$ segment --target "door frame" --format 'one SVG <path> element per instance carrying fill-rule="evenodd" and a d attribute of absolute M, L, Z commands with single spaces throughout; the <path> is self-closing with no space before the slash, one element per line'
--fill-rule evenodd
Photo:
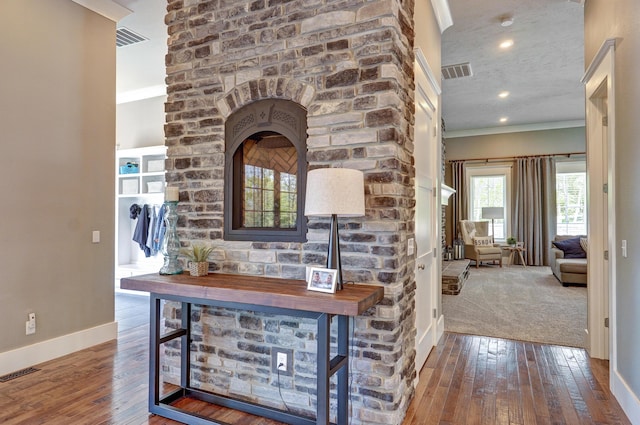
<path fill-rule="evenodd" d="M 435 221 L 434 238 L 434 250 L 435 282 L 431 289 L 432 306 L 427 307 L 434 310 L 430 315 L 435 331 L 434 335 L 433 346 L 437 344 L 444 332 L 444 317 L 442 313 L 442 293 L 441 289 L 442 273 L 441 267 L 442 261 L 442 251 L 441 247 L 442 233 L 441 185 L 443 181 L 442 171 L 434 173 L 434 185 L 433 192 L 435 196 L 433 200 L 434 204 L 434 215 L 431 219 Z M 414 50 L 415 58 L 414 66 L 415 80 L 415 91 L 420 90 L 431 103 L 429 107 L 433 112 L 433 134 L 436 142 L 435 165 L 439 169 L 442 165 L 442 141 L 441 114 L 441 88 L 424 54 L 417 46 Z M 416 309 L 421 307 L 416 305 Z"/>
<path fill-rule="evenodd" d="M 615 270 L 617 258 L 616 252 L 615 193 L 615 113 L 614 68 L 615 39 L 610 39 L 605 41 L 581 80 L 585 85 L 585 99 L 587 155 L 588 203 L 589 216 L 588 221 L 589 251 L 587 296 L 588 302 L 587 350 L 592 358 L 611 359 L 611 371 L 617 370 L 616 353 L 616 312 L 615 305 L 616 281 Z M 603 165 L 601 156 L 602 145 L 608 141 L 608 161 Z M 607 185 L 608 196 L 606 206 L 602 195 L 603 184 Z M 609 317 L 609 330 L 604 327 L 604 320 Z M 604 251 L 608 251 L 609 257 L 608 261 L 604 261 Z M 608 285 L 604 285 L 600 276 L 608 280 Z M 606 222 L 603 212 L 606 207 L 608 216 Z M 604 240 L 605 225 L 609 240 Z M 605 116 L 608 124 L 602 124 Z M 604 140 L 605 132 L 608 140 Z"/>

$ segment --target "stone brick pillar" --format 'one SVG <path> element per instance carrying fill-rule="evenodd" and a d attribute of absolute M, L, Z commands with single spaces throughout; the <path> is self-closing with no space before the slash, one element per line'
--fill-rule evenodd
<path fill-rule="evenodd" d="M 180 186 L 179 231 L 183 243 L 210 239 L 216 244 L 216 271 L 304 279 L 305 265 L 325 265 L 329 223 L 326 219 L 310 218 L 306 243 L 223 241 L 225 118 L 243 106 L 262 99 L 276 98 L 294 101 L 307 109 L 307 158 L 310 168 L 332 166 L 363 170 L 365 177 L 366 217 L 340 220 L 342 262 L 345 281 L 385 285 L 385 300 L 354 321 L 350 424 L 400 424 L 414 391 L 415 365 L 414 256 L 407 256 L 407 239 L 414 237 L 414 169 L 413 162 L 414 87 L 413 76 L 413 1 L 395 0 L 280 0 L 224 1 L 168 0 L 166 20 L 168 30 L 166 127 L 168 183 Z M 194 315 L 195 329 L 202 329 L 195 365 L 198 379 L 206 388 L 274 405 L 282 404 L 277 392 L 277 378 L 269 366 L 271 349 L 284 344 L 294 349 L 294 375 L 283 383 L 289 408 L 312 415 L 315 410 L 310 359 L 315 356 L 315 331 L 312 324 L 287 318 L 204 308 Z M 176 306 L 166 308 L 167 324 L 172 325 Z"/>

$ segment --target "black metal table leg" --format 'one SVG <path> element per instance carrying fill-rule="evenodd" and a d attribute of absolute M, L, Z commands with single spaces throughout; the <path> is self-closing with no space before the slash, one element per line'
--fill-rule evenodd
<path fill-rule="evenodd" d="M 338 370 L 337 397 L 338 404 L 337 421 L 338 425 L 346 425 L 348 422 L 349 399 L 348 401 L 349 391 L 348 381 L 349 371 L 349 364 L 348 360 L 349 356 L 349 317 L 340 315 L 338 318 L 338 328 L 337 333 L 338 349 L 337 354 L 345 359 L 343 366 Z"/>
<path fill-rule="evenodd" d="M 321 314 L 317 320 L 318 331 L 317 342 L 317 413 L 316 424 L 329 424 L 329 374 L 330 362 L 329 358 L 330 348 L 330 337 L 329 333 L 330 321 L 330 316 L 327 314 Z"/>
<path fill-rule="evenodd" d="M 191 334 L 191 304 L 186 302 L 181 302 L 181 325 L 182 329 L 186 330 L 186 334 L 181 337 L 181 376 L 180 380 L 182 388 L 190 388 L 190 366 L 191 358 L 190 354 Z"/>
<path fill-rule="evenodd" d="M 160 320 L 160 298 L 150 293 L 150 328 L 149 375 L 149 410 L 151 413 L 159 402 L 160 397 L 159 388 L 159 350 L 160 330 L 159 326 Z"/>

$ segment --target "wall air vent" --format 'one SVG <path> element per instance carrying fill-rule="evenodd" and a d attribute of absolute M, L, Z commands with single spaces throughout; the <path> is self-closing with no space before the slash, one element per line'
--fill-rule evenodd
<path fill-rule="evenodd" d="M 445 80 L 458 78 L 469 77 L 473 75 L 472 70 L 470 65 L 467 61 L 466 63 L 457 64 L 453 65 L 442 66 L 441 71 L 442 71 L 442 75 Z"/>
<path fill-rule="evenodd" d="M 117 47 L 121 47 L 130 45 L 138 43 L 149 39 L 125 27 L 119 27 L 116 31 L 116 43 Z"/>

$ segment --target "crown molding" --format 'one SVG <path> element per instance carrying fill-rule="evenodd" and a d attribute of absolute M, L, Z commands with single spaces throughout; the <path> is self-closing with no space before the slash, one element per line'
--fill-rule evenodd
<path fill-rule="evenodd" d="M 615 51 L 616 45 L 616 38 L 609 38 L 604 41 L 590 64 L 581 80 L 582 84 L 586 84 L 587 82 L 593 75 L 596 70 L 610 51 Z"/>
<path fill-rule="evenodd" d="M 558 129 L 568 128 L 585 127 L 585 120 L 572 120 L 570 121 L 563 121 L 543 123 L 498 127 L 451 131 L 445 131 L 444 137 L 447 139 L 485 135 L 513 133 L 519 132 L 538 131 Z"/>
<path fill-rule="evenodd" d="M 441 32 L 442 33 L 449 27 L 453 24 L 451 12 L 449 7 L 448 0 L 431 0 L 431 4 L 437 21 Z"/>
<path fill-rule="evenodd" d="M 117 3 L 112 0 L 71 0 L 74 2 L 107 18 L 115 22 L 117 22 L 132 13 L 132 11 Z"/>

